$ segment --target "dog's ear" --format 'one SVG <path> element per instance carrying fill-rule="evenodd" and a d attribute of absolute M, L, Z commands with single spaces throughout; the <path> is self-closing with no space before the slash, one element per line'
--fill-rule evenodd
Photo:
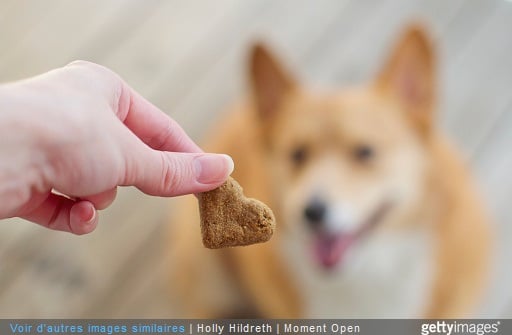
<path fill-rule="evenodd" d="M 252 48 L 250 57 L 249 72 L 250 83 L 255 103 L 261 118 L 264 120 L 270 119 L 278 109 L 283 100 L 284 96 L 292 91 L 296 86 L 296 81 L 285 69 L 264 45 L 260 43 L 256 43 Z"/>
<path fill-rule="evenodd" d="M 377 78 L 377 86 L 387 93 L 398 99 L 418 124 L 422 130 L 426 132 L 430 129 L 432 122 L 434 109 L 436 101 L 436 86 L 435 69 L 436 65 L 435 52 L 431 41 L 424 27 L 420 24 L 412 24 L 406 29 L 392 52 L 390 57 Z"/>

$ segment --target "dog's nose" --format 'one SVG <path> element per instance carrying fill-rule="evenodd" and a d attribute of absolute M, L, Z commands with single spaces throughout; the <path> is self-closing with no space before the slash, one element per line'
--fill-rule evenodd
<path fill-rule="evenodd" d="M 315 226 L 319 224 L 324 220 L 327 210 L 327 208 L 324 202 L 319 200 L 313 200 L 305 207 L 304 212 L 304 216 L 311 225 Z"/>

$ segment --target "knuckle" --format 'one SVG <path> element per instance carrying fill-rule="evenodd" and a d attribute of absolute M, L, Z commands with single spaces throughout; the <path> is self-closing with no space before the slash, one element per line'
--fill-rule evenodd
<path fill-rule="evenodd" d="M 175 160 L 171 159 L 163 153 L 161 153 L 162 165 L 163 169 L 162 173 L 161 188 L 163 192 L 169 192 L 173 193 L 181 188 L 183 181 L 183 175 L 178 172 L 184 170 L 179 168 L 179 163 Z"/>
<path fill-rule="evenodd" d="M 88 61 L 82 60 L 74 60 L 67 64 L 66 67 L 75 66 L 90 66 L 90 64 L 95 64 L 93 63 Z"/>
<path fill-rule="evenodd" d="M 108 70 L 107 68 L 103 66 L 96 63 L 84 60 L 75 60 L 65 65 L 68 67 L 80 67 L 89 69 L 97 71 L 103 71 Z"/>
<path fill-rule="evenodd" d="M 116 78 L 112 86 L 112 92 L 109 103 L 110 107 L 115 114 L 123 121 L 126 117 L 127 112 L 128 114 L 130 96 L 124 86 L 122 81 L 116 74 L 115 78 Z"/>
<path fill-rule="evenodd" d="M 166 145 L 169 141 L 171 139 L 173 139 L 174 135 L 174 126 L 171 119 L 169 118 L 166 125 L 165 126 L 162 131 L 161 131 L 156 135 L 150 139 L 148 144 L 153 148 L 157 150 L 162 150 Z"/>
<path fill-rule="evenodd" d="M 78 70 L 83 70 L 80 72 L 88 76 L 95 75 L 100 77 L 102 79 L 111 81 L 114 80 L 119 80 L 119 76 L 115 72 L 104 66 L 93 62 L 82 60 L 75 60 L 65 66 L 66 67 L 74 68 Z"/>
<path fill-rule="evenodd" d="M 107 102 L 110 108 L 117 114 L 122 104 L 124 107 L 128 107 L 127 98 L 129 95 L 121 78 L 117 73 L 102 65 L 88 61 L 80 60 L 76 60 L 65 66 L 67 67 L 75 69 L 77 75 L 86 80 L 83 82 L 87 82 L 92 79 L 94 88 L 96 89 L 100 88 L 102 91 L 107 93 L 108 100 Z"/>

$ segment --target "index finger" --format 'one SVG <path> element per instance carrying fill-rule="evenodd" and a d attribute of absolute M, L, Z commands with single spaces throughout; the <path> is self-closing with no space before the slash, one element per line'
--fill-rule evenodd
<path fill-rule="evenodd" d="M 144 98 L 137 92 L 123 82 L 117 110 L 116 113 L 127 127 L 138 137 L 145 143 L 153 149 L 162 151 L 185 152 L 198 153 L 202 152 L 201 148 L 190 138 L 177 122 L 170 117 Z"/>

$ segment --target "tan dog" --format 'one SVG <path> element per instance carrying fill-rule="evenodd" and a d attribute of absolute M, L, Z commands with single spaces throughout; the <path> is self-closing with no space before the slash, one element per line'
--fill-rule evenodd
<path fill-rule="evenodd" d="M 207 138 L 205 150 L 231 154 L 236 164 L 234 176 L 244 188 L 246 194 L 264 201 L 272 207 L 277 217 L 277 232 L 271 242 L 260 245 L 214 251 L 205 249 L 201 244 L 197 203 L 193 196 L 179 201 L 173 221 L 172 243 L 174 275 L 171 282 L 172 296 L 186 317 L 258 316 L 263 317 L 423 317 L 438 318 L 471 316 L 484 287 L 488 270 L 490 243 L 490 233 L 483 207 L 474 190 L 471 178 L 457 154 L 435 127 L 434 119 L 436 100 L 436 64 L 432 44 L 422 27 L 412 26 L 405 31 L 384 67 L 375 80 L 364 86 L 330 93 L 316 93 L 305 89 L 261 46 L 253 47 L 250 65 L 252 99 L 233 110 Z"/>

